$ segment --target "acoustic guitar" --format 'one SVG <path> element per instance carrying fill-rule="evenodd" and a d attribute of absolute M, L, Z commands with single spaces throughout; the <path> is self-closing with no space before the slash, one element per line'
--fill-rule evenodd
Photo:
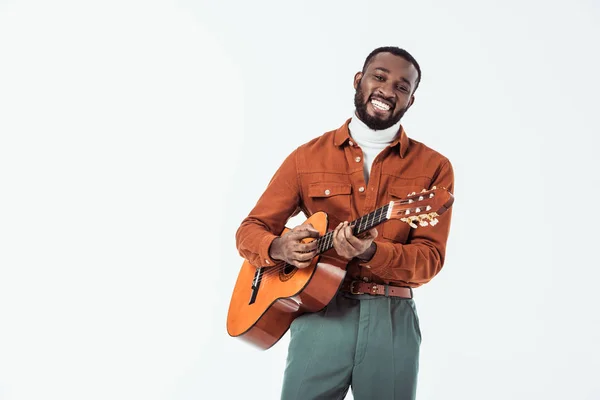
<path fill-rule="evenodd" d="M 300 269 L 283 262 L 275 266 L 263 267 L 256 267 L 244 260 L 231 298 L 227 320 L 227 331 L 230 336 L 240 338 L 264 350 L 273 346 L 286 332 L 295 318 L 307 312 L 316 312 L 324 308 L 331 300 L 339 289 L 347 272 L 339 266 L 324 262 L 319 262 L 319 255 L 333 247 L 333 231 L 327 233 L 328 221 L 327 214 L 321 211 L 312 215 L 303 224 L 311 223 L 321 236 L 317 239 L 306 237 L 305 242 L 318 240 L 318 250 L 309 267 Z M 455 197 L 446 189 L 433 187 L 420 193 L 413 192 L 403 199 L 394 201 L 350 223 L 355 236 L 391 219 L 398 219 L 408 224 L 413 228 L 429 226 L 436 226 L 438 217 L 451 207 Z M 286 227 L 282 235 L 289 231 Z"/>

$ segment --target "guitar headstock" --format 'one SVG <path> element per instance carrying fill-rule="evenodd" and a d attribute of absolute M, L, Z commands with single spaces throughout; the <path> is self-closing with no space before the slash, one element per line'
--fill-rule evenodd
<path fill-rule="evenodd" d="M 445 188 L 436 188 L 435 186 L 428 190 L 423 189 L 419 194 L 415 192 L 407 194 L 406 198 L 399 200 L 390 202 L 390 211 L 388 213 L 388 219 L 399 219 L 414 228 L 418 228 L 417 223 L 421 226 L 435 226 L 438 222 L 437 217 L 441 215 L 451 207 L 454 201 L 454 196 Z"/>

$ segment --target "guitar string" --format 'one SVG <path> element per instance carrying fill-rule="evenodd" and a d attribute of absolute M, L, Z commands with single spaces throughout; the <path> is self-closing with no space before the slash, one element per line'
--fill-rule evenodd
<path fill-rule="evenodd" d="M 366 218 L 365 229 L 361 232 L 357 232 L 357 234 L 364 232 L 369 224 L 368 222 L 371 215 L 373 216 L 373 223 L 377 218 L 378 222 L 372 226 L 378 225 L 386 220 L 387 212 L 389 208 L 389 204 L 388 204 L 356 220 L 353 225 L 349 225 L 353 228 L 358 225 L 361 231 L 362 219 Z M 330 231 L 323 236 L 317 239 L 318 244 L 317 245 L 318 251 L 317 255 L 322 253 L 332 248 L 333 246 L 333 231 Z M 263 272 L 260 279 L 266 278 L 266 277 L 279 274 L 279 273 L 289 266 L 296 268 L 293 264 L 283 263 L 283 265 L 272 267 L 262 267 L 264 268 L 268 268 L 267 271 Z M 376 216 L 379 212 L 380 216 Z"/>
<path fill-rule="evenodd" d="M 367 221 L 365 228 L 368 226 L 368 220 L 370 215 L 373 214 L 373 223 L 377 218 L 378 223 L 373 225 L 378 225 L 386 220 L 387 210 L 390 205 L 386 205 L 354 221 L 354 224 L 349 225 L 352 227 L 359 226 L 359 231 L 362 224 L 362 219 L 366 217 Z M 333 233 L 332 231 L 317 239 L 318 243 L 319 255 L 330 249 L 333 245 Z M 262 274 L 261 279 L 273 275 L 277 274 L 289 266 L 296 268 L 298 268 L 291 264 L 285 263 L 284 264 L 276 267 L 264 267 L 269 269 Z M 380 215 L 376 217 L 378 213 Z M 363 232 L 357 232 L 358 234 Z"/>
<path fill-rule="evenodd" d="M 358 224 L 360 229 L 362 222 L 361 220 L 366 217 L 367 221 L 365 228 L 368 224 L 369 216 L 373 214 L 373 223 L 376 217 L 379 221 L 375 224 L 373 226 L 379 225 L 387 220 L 387 213 L 389 209 L 389 204 L 386 205 L 381 207 L 370 213 L 354 221 L 354 224 L 349 226 L 354 227 Z M 333 231 L 331 231 L 316 240 L 321 243 L 318 243 L 317 247 L 320 251 L 316 255 L 321 254 L 333 247 Z M 289 267 L 297 268 L 293 264 L 283 263 L 282 265 L 271 267 L 262 267 L 268 269 L 262 273 L 260 278 L 261 280 L 270 276 L 277 275 L 286 268 Z M 402 205 L 411 204 L 410 199 L 400 200 L 395 201 L 395 205 L 398 204 Z M 382 213 L 377 218 L 376 216 L 378 212 Z M 413 205 L 416 209 L 417 204 Z M 322 246 L 320 245 L 323 243 L 327 243 Z M 357 232 L 358 234 L 363 232 Z M 314 260 L 314 256 L 311 262 Z M 329 248 L 325 250 L 328 246 Z"/>
<path fill-rule="evenodd" d="M 376 218 L 380 221 L 372 226 L 375 226 L 387 221 L 387 212 L 389 208 L 389 204 L 388 204 L 354 221 L 354 225 L 349 225 L 352 227 L 359 225 L 359 230 L 362 223 L 361 220 L 366 217 L 368 221 L 369 215 L 373 214 L 373 223 Z M 277 275 L 286 268 L 289 267 L 297 268 L 293 264 L 283 263 L 282 265 L 273 267 L 261 267 L 264 268 L 268 268 L 267 271 L 263 272 L 260 279 L 275 275 Z M 320 254 L 330 249 L 333 245 L 333 231 L 331 231 L 316 240 L 322 243 L 332 242 L 325 245 L 318 244 L 318 249 L 323 248 L 318 254 Z M 401 200 L 396 203 L 403 204 L 412 204 L 407 200 Z M 380 210 L 381 212 L 379 217 L 375 217 Z M 368 222 L 367 222 L 364 227 L 368 226 Z M 324 249 L 330 247 L 326 250 Z"/>

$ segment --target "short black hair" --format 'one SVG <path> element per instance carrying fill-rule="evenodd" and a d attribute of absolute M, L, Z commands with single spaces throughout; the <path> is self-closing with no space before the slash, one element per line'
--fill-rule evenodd
<path fill-rule="evenodd" d="M 417 89 L 421 80 L 421 71 L 420 67 L 418 63 L 412 55 L 407 51 L 398 47 L 394 46 L 386 46 L 377 48 L 370 53 L 367 57 L 364 63 L 362 71 L 364 75 L 367 67 L 375 55 L 382 53 L 390 53 L 397 56 L 401 57 L 412 64 L 417 69 L 418 75 L 414 91 L 413 92 Z"/>

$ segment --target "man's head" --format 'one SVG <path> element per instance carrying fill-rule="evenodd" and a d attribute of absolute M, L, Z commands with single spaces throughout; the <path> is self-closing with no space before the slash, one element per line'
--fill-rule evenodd
<path fill-rule="evenodd" d="M 414 103 L 414 94 L 420 82 L 421 70 L 415 59 L 405 50 L 395 47 L 383 47 L 373 50 L 366 59 L 362 71 L 357 73 L 354 79 L 355 97 L 354 101 L 358 117 L 371 129 L 379 130 L 389 128 L 400 120 L 406 111 Z"/>

